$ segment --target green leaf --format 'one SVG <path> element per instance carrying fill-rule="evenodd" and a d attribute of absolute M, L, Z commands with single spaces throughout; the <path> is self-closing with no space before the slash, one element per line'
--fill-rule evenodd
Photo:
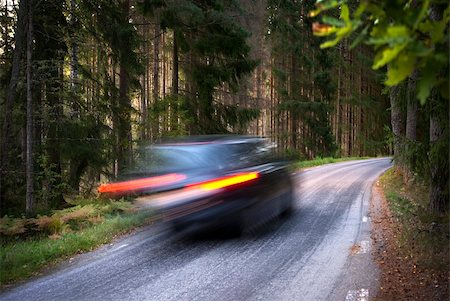
<path fill-rule="evenodd" d="M 401 44 L 406 44 L 410 42 L 412 38 L 410 30 L 405 26 L 390 26 L 386 28 L 386 24 L 381 24 L 373 28 L 371 34 L 372 38 L 368 42 L 368 44 L 377 45 L 382 45 L 387 44 L 391 47 Z"/>
<path fill-rule="evenodd" d="M 375 56 L 374 63 L 372 67 L 372 68 L 376 70 L 390 62 L 397 57 L 400 52 L 406 47 L 406 44 L 401 44 L 399 45 L 398 45 L 393 48 L 386 47 L 383 49 L 377 52 L 377 55 Z"/>
<path fill-rule="evenodd" d="M 346 23 L 350 22 L 349 11 L 348 5 L 344 4 L 342 4 L 341 9 L 340 19 L 344 20 L 345 24 Z"/>
<path fill-rule="evenodd" d="M 426 17 L 426 12 L 428 11 L 430 3 L 430 0 L 425 0 L 422 5 L 421 9 L 418 16 L 417 15 L 417 19 L 414 25 L 414 29 L 416 29 L 424 17 L 425 15 Z"/>
<path fill-rule="evenodd" d="M 417 25 L 419 26 L 417 27 L 419 31 L 425 34 L 427 34 L 433 30 L 433 26 L 434 26 L 432 21 L 430 20 L 425 20 L 425 21 Z"/>
<path fill-rule="evenodd" d="M 434 49 L 432 49 L 426 46 L 423 41 L 416 41 L 414 44 L 410 45 L 410 46 L 408 49 L 413 52 L 418 57 L 426 57 L 432 55 L 433 55 Z"/>
<path fill-rule="evenodd" d="M 378 18 L 382 19 L 386 16 L 386 12 L 383 9 L 381 5 L 373 3 L 374 4 L 370 4 L 370 2 L 367 6 L 367 11 L 371 13 L 371 14 L 374 19 L 378 19 Z"/>
<path fill-rule="evenodd" d="M 418 92 L 417 96 L 421 104 L 424 105 L 431 92 L 431 90 L 435 84 L 436 82 L 436 78 L 434 75 L 434 78 L 430 78 L 422 77 L 418 83 Z"/>
<path fill-rule="evenodd" d="M 421 77 L 419 81 L 417 86 L 418 88 L 418 94 L 417 96 L 423 106 L 425 103 L 430 94 L 432 88 L 436 85 L 437 81 L 436 63 L 438 63 L 434 60 L 428 60 L 426 66 L 422 69 L 421 73 Z"/>
<path fill-rule="evenodd" d="M 364 14 L 364 12 L 368 6 L 368 1 L 362 1 L 359 5 L 355 12 L 354 13 L 354 18 L 355 18 L 359 19 L 362 14 L 363 12 Z"/>
<path fill-rule="evenodd" d="M 438 22 L 432 22 L 434 23 L 430 33 L 431 39 L 433 43 L 437 43 L 443 40 L 445 35 L 445 31 L 447 27 L 447 22 L 444 22 L 447 20 L 442 20 Z"/>
<path fill-rule="evenodd" d="M 387 74 L 387 79 L 385 83 L 388 86 L 394 86 L 398 84 L 411 74 L 414 70 L 415 67 L 416 57 L 413 53 L 407 52 L 399 56 L 390 64 L 389 63 L 389 68 Z"/>
<path fill-rule="evenodd" d="M 435 60 L 439 63 L 444 63 L 444 64 L 448 63 L 449 58 L 447 54 L 444 51 L 444 53 L 442 52 L 438 52 L 440 53 L 436 53 L 433 55 L 433 59 Z"/>
<path fill-rule="evenodd" d="M 315 5 L 316 7 L 316 9 L 309 12 L 308 15 L 310 18 L 315 17 L 324 11 L 337 7 L 343 1 L 333 0 L 329 0 L 327 1 L 317 1 Z"/>
<path fill-rule="evenodd" d="M 319 8 L 323 10 L 326 10 L 334 8 L 340 5 L 343 1 L 341 0 L 318 0 L 316 6 Z"/>
<path fill-rule="evenodd" d="M 337 27 L 341 27 L 345 25 L 346 24 L 342 21 L 338 19 L 328 16 L 324 16 L 322 17 L 322 21 L 324 24 L 328 24 Z"/>
<path fill-rule="evenodd" d="M 308 13 L 308 17 L 313 18 L 320 14 L 323 10 L 324 9 L 317 9 L 313 10 Z"/>
<path fill-rule="evenodd" d="M 328 48 L 335 46 L 336 44 L 340 42 L 341 38 L 340 37 L 336 37 L 335 39 L 327 41 L 321 44 L 320 47 L 321 49 Z"/>

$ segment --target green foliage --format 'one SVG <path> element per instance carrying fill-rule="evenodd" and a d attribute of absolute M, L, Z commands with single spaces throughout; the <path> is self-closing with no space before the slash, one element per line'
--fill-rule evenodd
<path fill-rule="evenodd" d="M 326 164 L 342 162 L 348 161 L 357 160 L 369 159 L 369 157 L 340 157 L 342 158 L 327 157 L 321 158 L 323 157 L 318 157 L 312 160 L 305 160 L 307 161 L 301 160 L 299 161 L 294 163 L 295 168 L 305 168 L 323 165 Z"/>
<path fill-rule="evenodd" d="M 13 41 L 14 37 L 9 33 L 13 31 L 14 22 L 13 13 L 10 7 L 5 7 L 7 2 L 2 2 L 0 5 L 0 11 L 5 12 L 0 15 L 0 36 L 3 38 L 0 45 L 2 49 L 2 54 L 0 57 L 0 98 L 2 101 L 6 99 L 6 95 L 9 83 L 9 76 L 12 63 L 14 39 Z M 3 124 L 3 114 L 0 114 L 0 124 Z"/>
<path fill-rule="evenodd" d="M 59 235 L 79 230 L 101 222 L 106 218 L 122 214 L 132 213 L 136 211 L 132 204 L 123 200 L 117 201 L 106 199 L 90 199 L 78 198 L 71 201 L 75 206 L 69 208 L 58 210 L 54 210 L 51 214 L 43 215 L 39 215 L 35 218 L 14 218 L 6 215 L 0 219 L 0 234 L 18 240 L 18 239 L 38 236 L 42 234 L 51 235 Z"/>
<path fill-rule="evenodd" d="M 37 207 L 37 211 L 44 210 L 48 210 L 47 206 L 40 206 L 39 203 L 43 204 L 47 204 L 50 200 L 66 192 L 70 189 L 69 185 L 66 182 L 62 181 L 62 176 L 59 172 L 55 171 L 56 165 L 50 162 L 48 154 L 43 153 L 36 157 L 36 170 L 37 172 L 35 178 L 37 183 L 40 183 L 42 188 L 36 193 L 36 198 L 38 203 Z"/>
<path fill-rule="evenodd" d="M 434 214 L 427 211 L 429 194 L 429 186 L 419 181 L 415 181 L 408 184 L 404 183 L 402 175 L 397 171 L 390 169 L 380 178 L 380 182 L 385 194 L 393 216 L 401 226 L 401 231 L 399 239 L 400 246 L 408 253 L 411 253 L 421 265 L 447 271 L 449 263 L 449 238 L 448 234 L 449 218 L 448 214 Z"/>
<path fill-rule="evenodd" d="M 62 124 L 61 134 L 64 138 L 61 144 L 61 151 L 63 158 L 69 161 L 72 160 L 79 160 L 77 161 L 87 160 L 91 166 L 99 167 L 106 163 L 105 154 L 101 151 L 106 148 L 105 141 L 102 137 L 101 133 L 105 131 L 106 127 L 98 122 L 92 115 L 85 115 L 75 119 L 66 119 Z"/>
<path fill-rule="evenodd" d="M 157 124 L 160 118 L 167 121 L 170 128 L 161 130 L 161 136 L 181 136 L 189 134 L 186 130 L 187 127 L 194 122 L 194 117 L 189 114 L 188 103 L 187 105 L 188 99 L 181 95 L 169 95 L 150 104 L 148 110 L 148 116 L 150 124 Z M 156 136 L 153 138 L 162 138 Z"/>
<path fill-rule="evenodd" d="M 413 203 L 412 203 L 406 198 L 402 197 L 397 194 L 393 192 L 386 193 L 386 197 L 390 199 L 390 206 L 391 210 L 395 213 L 395 215 L 401 218 L 403 218 L 407 217 L 412 214 L 415 210 Z"/>
<path fill-rule="evenodd" d="M 123 200 L 117 201 L 106 199 L 86 199 L 78 198 L 71 201 L 75 206 L 61 210 L 55 210 L 52 214 L 44 215 L 39 215 L 35 218 L 14 218 L 6 216 L 0 219 L 0 242 L 2 246 L 0 250 L 0 265 L 2 269 L 0 276 L 0 285 L 29 277 L 45 266 L 81 252 L 88 251 L 102 244 L 109 242 L 119 234 L 146 223 L 152 216 L 152 211 L 137 211 L 133 205 Z"/>
<path fill-rule="evenodd" d="M 26 230 L 27 220 L 24 218 L 11 218 L 6 215 L 2 218 L 0 218 L 0 233 L 3 237 L 3 235 L 8 236 L 12 236 L 19 235 L 25 233 L 27 229 Z"/>
<path fill-rule="evenodd" d="M 273 65 L 272 69 L 276 81 L 274 85 L 280 99 L 276 107 L 278 113 L 289 112 L 293 123 L 302 122 L 313 134 L 311 139 L 303 138 L 297 139 L 297 133 L 285 133 L 292 136 L 292 140 L 301 140 L 295 145 L 299 151 L 312 150 L 315 155 L 328 156 L 335 154 L 336 147 L 329 123 L 328 117 L 332 109 L 331 103 L 335 89 L 330 73 L 332 69 L 332 59 L 328 50 L 307 51 L 306 48 L 318 46 L 316 41 L 311 36 L 309 30 L 309 20 L 297 21 L 304 19 L 304 10 L 312 8 L 311 3 L 287 1 L 268 1 L 268 8 L 269 17 L 267 38 L 272 46 Z M 314 81 L 314 87 L 317 94 L 315 100 L 302 90 L 310 91 L 311 81 Z M 336 21 L 329 18 L 329 22 Z M 309 72 L 311 77 L 307 76 Z"/>
<path fill-rule="evenodd" d="M 429 176 L 430 164 L 428 160 L 424 160 L 427 156 L 427 152 L 429 148 L 429 144 L 418 141 L 414 141 L 404 138 L 402 142 L 404 146 L 401 156 L 402 158 L 400 159 L 408 168 L 412 173 L 412 176 L 423 181 L 427 181 Z M 444 162 L 440 162 L 444 164 Z"/>
<path fill-rule="evenodd" d="M 130 75 L 134 76 L 142 72 L 142 66 L 139 62 L 136 50 L 139 44 L 139 40 L 136 28 L 129 20 L 129 12 L 124 6 L 125 2 L 121 4 L 113 0 L 103 0 L 99 1 L 80 1 L 81 8 L 79 13 L 91 15 L 95 15 L 95 30 L 99 32 L 103 41 L 106 41 L 116 62 L 122 62 Z M 90 19 L 87 15 L 85 19 Z"/>
<path fill-rule="evenodd" d="M 371 45 L 376 52 L 372 68 L 377 69 L 388 65 L 386 86 L 394 86 L 405 80 L 414 70 L 418 70 L 421 75 L 418 85 L 418 91 L 417 95 L 422 104 L 426 102 L 431 90 L 435 87 L 440 91 L 442 96 L 448 98 L 448 68 L 449 64 L 448 51 L 448 42 L 449 37 L 448 26 L 450 19 L 450 5 L 448 1 L 432 0 L 418 2 L 404 1 L 361 1 L 351 13 L 350 6 L 347 0 L 328 0 L 316 2 L 316 10 L 311 11 L 310 16 L 314 17 L 330 9 L 340 8 L 340 20 L 334 20 L 326 15 L 322 17 L 322 24 L 316 23 L 312 26 L 316 36 L 334 36 L 332 40 L 324 42 L 320 47 L 325 48 L 334 46 L 345 38 L 352 38 L 356 35 L 354 46 L 361 42 Z"/>
<path fill-rule="evenodd" d="M 208 2 L 200 1 L 187 1 L 180 3 L 176 1 L 163 1 L 145 0 L 140 5 L 141 10 L 146 14 L 159 14 L 162 29 L 172 29 L 180 46 L 181 54 L 191 60 L 181 67 L 185 69 L 187 80 L 192 83 L 193 91 L 186 95 L 187 103 L 185 107 L 188 111 L 190 117 L 195 119 L 190 123 L 190 128 L 199 133 L 222 133 L 227 132 L 228 122 L 232 123 L 237 111 L 230 108 L 224 109 L 224 106 L 213 101 L 213 95 L 219 86 L 228 86 L 232 91 L 236 91 L 242 77 L 252 71 L 256 66 L 257 62 L 249 58 L 250 49 L 247 43 L 248 34 L 239 24 L 233 14 L 240 11 L 239 3 L 232 1 L 217 0 Z M 247 116 L 257 116 L 254 114 L 243 114 Z"/>
<path fill-rule="evenodd" d="M 217 114 L 218 118 L 220 118 L 220 123 L 224 127 L 218 131 L 223 132 L 227 132 L 231 128 L 233 133 L 245 133 L 247 125 L 253 120 L 258 117 L 260 113 L 259 109 L 251 108 L 245 108 L 238 105 L 232 105 L 216 104 Z"/>
<path fill-rule="evenodd" d="M 288 160 L 302 161 L 305 159 L 300 151 L 297 150 L 292 148 L 289 148 L 283 151 L 282 157 Z M 297 165 L 296 166 L 297 168 Z"/>
<path fill-rule="evenodd" d="M 110 242 L 118 235 L 138 226 L 145 224 L 151 216 L 151 212 L 146 212 L 142 212 L 120 215 L 113 215 L 100 222 L 77 231 L 66 232 L 48 237 L 36 237 L 21 241 L 2 242 L 2 247 L 0 250 L 0 265 L 2 268 L 2 273 L 0 273 L 0 285 L 27 278 L 34 274 L 45 266 L 82 252 L 89 251 L 100 245 Z"/>

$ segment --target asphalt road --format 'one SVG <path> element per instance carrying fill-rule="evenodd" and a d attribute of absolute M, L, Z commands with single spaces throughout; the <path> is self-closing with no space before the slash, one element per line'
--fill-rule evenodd
<path fill-rule="evenodd" d="M 161 225 L 152 226 L 91 253 L 79 256 L 54 271 L 0 294 L 0 300 L 232 300 L 367 300 L 376 293 L 378 272 L 370 256 L 370 219 L 368 209 L 372 185 L 377 177 L 390 166 L 390 159 L 384 158 L 333 164 L 309 169 L 296 175 L 297 190 L 296 211 L 291 217 L 270 222 L 260 229 L 236 239 L 190 238 L 183 235 L 174 235 Z"/>

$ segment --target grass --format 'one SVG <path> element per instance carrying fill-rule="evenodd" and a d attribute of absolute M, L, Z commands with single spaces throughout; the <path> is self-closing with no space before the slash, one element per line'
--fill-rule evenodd
<path fill-rule="evenodd" d="M 429 189 L 427 185 L 418 182 L 405 184 L 403 180 L 403 176 L 397 171 L 390 169 L 380 178 L 380 182 L 384 190 L 392 215 L 400 224 L 401 233 L 398 241 L 402 249 L 413 257 L 417 258 L 419 264 L 425 267 L 441 270 L 449 268 L 449 214 L 435 214 L 431 213 L 427 210 Z"/>
<path fill-rule="evenodd" d="M 330 157 L 320 158 L 320 157 L 313 160 L 303 161 L 299 161 L 295 163 L 294 164 L 295 168 L 305 168 L 317 166 L 325 164 L 341 162 L 345 161 L 356 160 L 368 159 L 371 157 L 348 157 L 336 158 Z"/>
<path fill-rule="evenodd" d="M 93 210 L 94 205 L 90 204 L 73 208 L 57 211 L 50 217 L 41 217 L 34 220 L 35 224 L 39 224 L 38 220 L 42 223 L 47 220 L 52 220 L 48 224 L 53 226 L 24 236 L 24 230 L 9 237 L 5 235 L 1 238 L 0 261 L 0 286 L 33 276 L 44 268 L 76 254 L 92 250 L 101 245 L 112 241 L 115 237 L 147 222 L 152 214 L 147 211 L 136 212 L 132 211 L 115 212 L 110 210 L 102 214 L 97 212 L 116 206 L 115 201 L 111 203 Z M 53 228 L 57 220 L 57 231 Z M 93 216 L 94 210 L 98 215 Z M 47 231 L 52 228 L 53 233 Z M 11 219 L 7 222 L 11 224 Z"/>

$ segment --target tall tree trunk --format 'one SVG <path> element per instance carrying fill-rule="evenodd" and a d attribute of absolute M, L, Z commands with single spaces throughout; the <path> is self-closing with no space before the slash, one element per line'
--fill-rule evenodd
<path fill-rule="evenodd" d="M 143 52 L 145 53 L 144 58 L 145 63 L 144 64 L 145 68 L 144 72 L 141 76 L 141 84 L 142 88 L 141 99 L 141 120 L 140 139 L 145 140 L 149 137 L 147 136 L 148 130 L 147 128 L 148 124 L 148 102 L 149 96 L 148 98 L 149 92 L 149 78 L 150 74 L 149 69 L 149 32 L 149 25 L 147 24 L 143 26 L 142 33 L 143 39 L 144 41 L 142 47 Z"/>
<path fill-rule="evenodd" d="M 70 118 L 76 120 L 80 118 L 80 110 L 78 102 L 78 64 L 79 66 L 78 57 L 78 44 L 76 38 L 76 31 L 78 28 L 78 21 L 76 15 L 76 4 L 75 0 L 70 0 L 70 22 L 69 20 L 70 28 L 70 91 L 71 95 L 70 112 Z M 79 183 L 80 179 L 74 179 L 74 174 L 76 175 L 80 167 L 81 163 L 77 158 L 70 160 L 69 172 L 70 176 L 69 179 L 69 183 L 74 192 L 79 192 Z"/>
<path fill-rule="evenodd" d="M 158 114 L 155 114 L 156 105 L 158 101 L 159 97 L 159 86 L 160 82 L 159 75 L 160 70 L 159 65 L 159 58 L 160 38 L 161 32 L 159 15 L 158 11 L 155 15 L 155 27 L 154 31 L 153 52 L 153 90 L 152 88 L 153 102 L 154 114 L 151 127 L 152 131 L 152 137 L 151 137 L 153 141 L 158 138 L 159 132 L 159 118 Z"/>
<path fill-rule="evenodd" d="M 78 92 L 77 94 L 78 76 L 78 44 L 75 36 L 76 32 L 75 31 L 77 27 L 77 20 L 75 11 L 76 9 L 76 5 L 75 0 L 70 0 L 70 19 L 71 41 L 70 64 L 70 86 L 72 95 L 71 112 L 71 118 L 79 118 L 79 114 L 80 114 L 77 102 L 77 98 Z"/>
<path fill-rule="evenodd" d="M 409 157 L 405 158 L 408 162 L 407 166 L 405 165 L 403 176 L 404 182 L 407 183 L 413 178 L 413 173 L 415 166 L 415 158 L 411 158 L 411 146 L 416 142 L 417 134 L 417 117 L 418 101 L 416 96 L 416 92 L 417 70 L 408 78 L 407 85 L 407 89 L 406 93 L 407 97 L 406 135 L 405 153 Z"/>
<path fill-rule="evenodd" d="M 27 122 L 26 131 L 26 199 L 26 213 L 28 216 L 32 215 L 34 208 L 34 176 L 33 139 L 33 114 L 32 87 L 32 59 L 33 37 L 33 0 L 28 0 L 28 21 L 27 44 L 27 65 L 26 69 L 27 87 L 27 109 L 26 118 Z"/>
<path fill-rule="evenodd" d="M 415 141 L 417 137 L 417 113 L 418 105 L 417 107 L 418 101 L 416 96 L 416 92 L 417 70 L 408 78 L 407 87 L 407 107 L 406 130 L 406 138 L 412 141 Z"/>
<path fill-rule="evenodd" d="M 173 33 L 173 41 L 172 64 L 172 93 L 173 99 L 172 97 L 171 112 L 170 125 L 170 130 L 179 130 L 179 119 L 180 105 L 178 97 L 179 91 L 179 57 L 178 40 L 176 30 Z"/>
<path fill-rule="evenodd" d="M 75 162 L 71 162 L 71 167 L 69 171 L 69 184 L 72 188 L 75 193 L 79 193 L 81 176 L 82 176 L 88 166 L 88 161 L 84 158 L 80 160 L 72 160 Z"/>
<path fill-rule="evenodd" d="M 111 99 L 113 110 L 112 114 L 113 132 L 112 131 L 114 141 L 113 144 L 113 151 L 115 155 L 115 159 L 112 167 L 115 179 L 118 175 L 118 164 L 119 142 L 119 134 L 118 136 L 119 128 L 119 102 L 115 87 L 116 83 L 117 82 L 116 77 L 117 64 L 114 58 L 112 58 L 110 66 L 111 70 L 109 71 L 111 74 L 111 82 L 113 83 L 114 87 L 111 91 Z"/>
<path fill-rule="evenodd" d="M 402 115 L 401 111 L 400 102 L 401 88 L 398 84 L 398 86 L 391 87 L 389 96 L 390 100 L 391 108 L 391 122 L 393 134 L 394 144 L 394 159 L 395 164 L 399 169 L 403 165 L 401 155 L 402 150 L 403 128 L 403 124 L 404 124 Z"/>
<path fill-rule="evenodd" d="M 448 108 L 448 100 L 441 99 L 439 104 L 438 91 L 433 91 L 434 93 L 431 100 L 430 127 L 430 170 L 431 180 L 429 209 L 431 212 L 440 213 L 448 211 L 449 201 L 449 131 L 448 124 L 449 124 L 448 113 L 444 111 Z"/>
<path fill-rule="evenodd" d="M 13 56 L 11 76 L 6 96 L 3 122 L 2 127 L 0 149 L 0 216 L 3 216 L 4 206 L 4 182 L 5 172 L 7 168 L 8 155 L 11 139 L 11 127 L 13 119 L 12 115 L 13 103 L 16 93 L 16 89 L 19 79 L 20 65 L 25 46 L 25 38 L 26 32 L 28 3 L 24 0 L 19 2 L 19 7 L 14 39 L 15 39 L 15 46 Z"/>
<path fill-rule="evenodd" d="M 179 91 L 178 84 L 179 86 L 179 63 L 178 50 L 177 35 L 175 31 L 174 30 L 173 37 L 173 55 L 172 76 L 172 93 L 174 96 L 178 95 Z"/>
<path fill-rule="evenodd" d="M 442 213 L 449 210 L 449 195 L 450 191 L 449 172 L 449 130 L 449 100 L 442 97 L 437 89 L 431 90 L 430 109 L 430 169 L 431 181 L 429 206 L 428 207 L 431 212 Z M 443 8 L 435 4 L 430 7 L 430 18 L 435 21 L 442 19 Z M 450 45 L 447 43 L 447 52 L 449 51 Z M 439 72 L 449 72 L 444 69 Z"/>
<path fill-rule="evenodd" d="M 120 77 L 119 82 L 119 103 L 118 136 L 118 141 L 119 145 L 118 150 L 118 171 L 120 172 L 129 165 L 131 161 L 132 145 L 131 120 L 130 110 L 131 108 L 131 102 L 129 96 L 129 86 L 130 76 L 126 64 L 125 56 L 127 56 L 131 50 L 129 47 L 125 47 L 125 49 L 121 49 L 121 56 L 119 70 Z M 122 8 L 125 19 L 121 21 L 128 23 L 128 16 L 130 5 L 130 0 L 126 0 L 122 2 Z"/>
<path fill-rule="evenodd" d="M 341 140 L 341 103 L 340 105 L 341 91 L 342 69 L 342 65 L 339 59 L 338 64 L 338 77 L 337 90 L 336 95 L 337 93 L 336 102 L 336 114 L 335 118 L 336 120 L 335 124 L 336 138 L 336 143 L 340 154 L 342 155 Z M 343 57 L 342 56 L 342 45 L 339 45 L 339 58 Z"/>
<path fill-rule="evenodd" d="M 121 60 L 119 70 L 120 77 L 119 82 L 119 110 L 118 129 L 118 141 L 119 145 L 118 150 L 118 169 L 120 173 L 123 169 L 127 166 L 129 162 L 131 151 L 132 139 L 131 135 L 130 112 L 130 101 L 128 93 L 129 87 L 129 75 L 125 65 Z"/>

